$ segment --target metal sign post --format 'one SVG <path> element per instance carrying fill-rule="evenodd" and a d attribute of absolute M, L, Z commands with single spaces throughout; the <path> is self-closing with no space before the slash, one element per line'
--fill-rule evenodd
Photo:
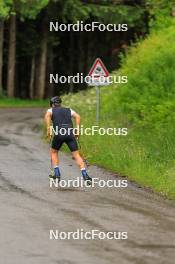
<path fill-rule="evenodd" d="M 100 90 L 99 86 L 96 86 L 96 120 L 97 124 L 99 124 L 100 116 Z"/>
<path fill-rule="evenodd" d="M 97 58 L 94 63 L 88 75 L 90 78 L 91 82 L 87 84 L 91 85 L 89 86 L 94 86 L 96 89 L 96 120 L 97 124 L 99 124 L 100 118 L 100 86 L 105 86 L 110 84 L 107 82 L 107 78 L 109 75 L 109 73 L 101 60 L 102 59 Z M 104 77 L 102 78 L 106 81 L 105 82 L 101 82 L 100 79 L 100 77 Z"/>

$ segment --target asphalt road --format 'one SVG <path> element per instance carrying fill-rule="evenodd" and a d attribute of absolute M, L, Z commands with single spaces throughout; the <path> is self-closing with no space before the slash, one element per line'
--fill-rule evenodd
<path fill-rule="evenodd" d="M 126 264 L 130 263 L 139 264 L 175 264 L 175 202 L 167 201 L 158 196 L 129 183 L 129 188 L 65 188 L 50 188 L 48 179 L 49 163 L 48 146 L 42 141 L 39 129 L 44 110 L 38 109 L 0 109 L 0 227 L 0 263 L 5 264 L 95 264 L 110 264 L 115 263 Z M 128 232 L 128 240 L 58 240 L 49 238 L 50 230 L 69 231 L 76 231 L 78 228 L 87 231 L 96 229 L 103 232 L 118 231 Z M 62 153 L 61 158 L 62 179 L 74 179 L 80 175 L 79 171 L 70 156 Z M 90 169 L 90 174 L 101 179 L 116 179 L 115 175 L 93 166 Z"/>

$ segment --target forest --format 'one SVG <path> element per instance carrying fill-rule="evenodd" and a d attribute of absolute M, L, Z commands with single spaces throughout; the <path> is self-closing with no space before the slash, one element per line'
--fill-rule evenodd
<path fill-rule="evenodd" d="M 97 57 L 101 58 L 110 72 L 119 67 L 121 54 L 125 54 L 130 44 L 134 42 L 139 38 L 144 38 L 149 31 L 149 21 L 150 17 L 154 17 L 153 8 L 156 1 L 160 6 L 164 5 L 167 1 L 135 0 L 100 0 L 102 1 L 94 0 L 29 0 L 0 0 L 0 93 L 1 97 L 19 98 L 26 99 L 43 99 L 56 94 L 63 95 L 61 94 L 72 93 L 88 88 L 85 84 L 55 84 L 49 82 L 49 73 L 67 76 L 82 73 L 87 75 L 94 61 Z M 92 32 L 78 31 L 50 31 L 50 21 L 61 24 L 77 23 L 77 21 L 81 21 L 85 24 L 91 23 L 97 21 L 105 24 L 110 23 L 117 24 L 127 24 L 128 30 L 111 32 L 105 31 L 101 32 L 97 29 Z"/>

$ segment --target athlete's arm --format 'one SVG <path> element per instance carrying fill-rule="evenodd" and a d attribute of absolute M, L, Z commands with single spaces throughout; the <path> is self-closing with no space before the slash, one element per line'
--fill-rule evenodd
<path fill-rule="evenodd" d="M 77 127 L 76 131 L 77 129 L 76 137 L 79 137 L 80 133 L 80 129 L 81 119 L 80 115 L 73 111 L 72 116 L 74 118 L 76 125 L 76 129 Z"/>
<path fill-rule="evenodd" d="M 47 111 L 45 115 L 45 118 L 44 118 L 46 126 L 47 132 L 47 137 L 50 139 L 52 135 L 51 133 L 51 129 L 50 129 L 52 121 L 51 122 L 52 114 L 52 113 L 48 111 Z"/>

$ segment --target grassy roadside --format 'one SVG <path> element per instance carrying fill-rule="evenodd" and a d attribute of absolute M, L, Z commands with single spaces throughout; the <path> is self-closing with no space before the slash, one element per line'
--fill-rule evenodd
<path fill-rule="evenodd" d="M 175 160 L 175 142 L 174 135 L 163 130 L 157 131 L 153 129 L 148 129 L 141 127 L 136 127 L 132 126 L 128 126 L 128 136 L 102 136 L 98 135 L 90 136 L 83 135 L 80 139 L 83 151 L 90 162 L 97 165 L 110 170 L 121 175 L 127 176 L 130 179 L 167 197 L 175 199 L 175 174 L 174 170 Z M 76 95 L 69 96 L 65 96 L 63 100 L 67 106 L 69 105 L 81 114 L 82 118 L 82 123 L 84 127 L 89 127 L 96 125 L 95 116 L 96 99 L 95 94 L 95 90 L 91 89 L 85 93 L 80 93 Z M 100 127 L 123 127 L 119 118 L 110 118 L 110 113 L 105 111 L 103 104 L 106 100 L 106 96 L 112 95 L 114 87 L 109 90 L 109 87 L 105 87 L 101 89 L 101 96 L 102 102 Z"/>
<path fill-rule="evenodd" d="M 15 107 L 13 108 L 23 107 L 27 108 L 28 107 L 48 107 L 48 100 L 24 100 L 13 98 L 0 98 L 0 108 L 11 108 Z"/>

